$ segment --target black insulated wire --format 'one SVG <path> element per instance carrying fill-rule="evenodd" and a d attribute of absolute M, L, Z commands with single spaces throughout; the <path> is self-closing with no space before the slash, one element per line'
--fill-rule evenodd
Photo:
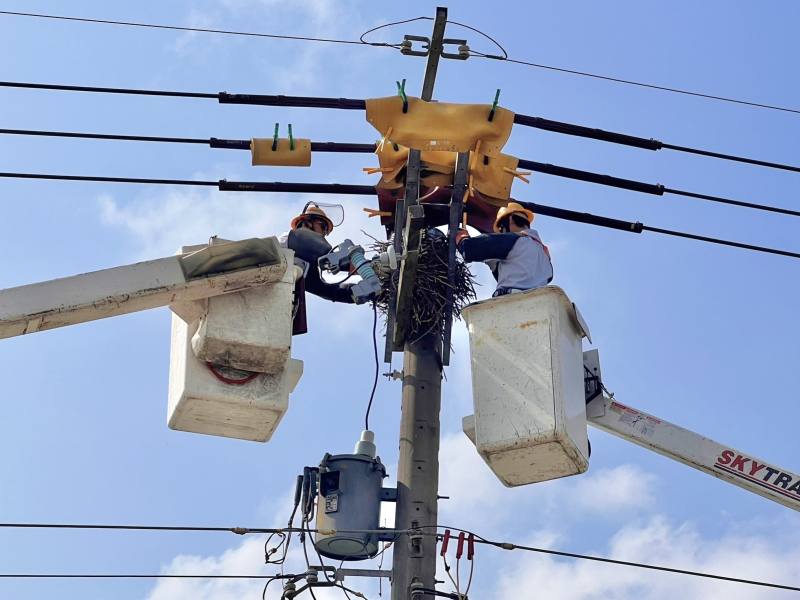
<path fill-rule="evenodd" d="M 379 378 L 380 363 L 378 354 L 377 333 L 377 329 L 378 311 L 376 302 L 374 300 L 372 304 L 373 316 L 372 336 L 374 355 L 375 370 L 373 383 L 367 407 L 365 415 L 365 430 L 369 431 L 369 419 Z"/>
<path fill-rule="evenodd" d="M 29 17 L 77 22 L 146 28 L 243 36 L 278 39 L 394 48 L 398 49 L 400 45 L 383 42 L 368 42 L 363 39 L 366 34 L 389 26 L 421 20 L 432 20 L 432 17 L 419 17 L 382 25 L 367 31 L 357 40 L 312 37 L 193 27 L 78 17 L 37 13 L 6 11 L 0 11 L 0 15 Z M 497 55 L 471 51 L 470 55 L 490 59 L 541 69 L 656 90 L 758 108 L 800 114 L 800 109 L 750 101 L 734 98 L 641 82 L 583 71 L 510 58 L 501 44 L 484 32 L 474 27 L 448 19 L 447 22 L 473 31 L 493 42 L 503 54 Z"/>
<path fill-rule="evenodd" d="M 672 150 L 731 161 L 794 172 L 800 172 L 800 167 L 778 163 L 749 158 L 688 147 L 665 143 L 661 143 L 663 148 Z"/>
<path fill-rule="evenodd" d="M 536 213 L 554 218 L 635 233 L 640 233 L 647 231 L 715 244 L 739 248 L 757 252 L 766 253 L 800 259 L 800 253 L 734 241 L 648 226 L 640 222 L 632 222 L 559 208 L 517 200 L 522 206 L 532 210 Z"/>
<path fill-rule="evenodd" d="M 221 182 L 213 181 L 168 179 L 133 178 L 117 177 L 72 175 L 49 174 L 33 173 L 18 173 L 0 172 L 0 178 L 13 178 L 47 180 L 77 181 L 116 183 L 167 185 L 202 186 L 219 186 Z"/>
<path fill-rule="evenodd" d="M 82 86 L 55 84 L 45 84 L 26 82 L 14 82 L 0 81 L 0 87 L 7 87 L 27 89 L 40 89 L 56 91 L 69 91 L 95 93 L 102 93 L 136 95 L 193 98 L 210 99 L 218 99 L 219 94 L 215 93 L 185 92 L 178 91 L 124 88 L 101 87 L 95 86 Z"/>
<path fill-rule="evenodd" d="M 316 108 L 325 108 L 347 110 L 366 110 L 366 101 L 361 99 L 317 97 L 274 95 L 250 94 L 232 94 L 225 92 L 221 92 L 215 96 L 221 104 L 234 104 L 291 107 Z"/>
<path fill-rule="evenodd" d="M 800 211 L 743 201 L 712 195 L 698 193 L 664 187 L 663 190 L 665 194 L 671 194 L 729 205 L 788 215 L 793 216 L 800 216 Z"/>
<path fill-rule="evenodd" d="M 367 105 L 363 99 L 317 97 L 305 97 L 277 95 L 232 94 L 226 92 L 214 93 L 206 93 L 86 86 L 0 81 L 0 87 L 121 94 L 135 94 L 139 95 L 214 99 L 225 104 L 251 104 L 255 105 L 358 110 L 364 110 Z M 657 140 L 552 120 L 528 115 L 516 114 L 513 121 L 517 124 L 562 134 L 575 136 L 650 150 L 666 149 L 759 166 L 795 172 L 800 172 L 800 167 L 792 165 L 670 144 Z"/>
<path fill-rule="evenodd" d="M 476 542 L 489 545 L 506 550 L 519 550 L 550 555 L 591 561 L 658 571 L 735 583 L 777 589 L 800 592 L 800 587 L 755 580 L 726 576 L 715 574 L 637 562 L 620 560 L 542 548 L 492 541 L 476 537 Z"/>
<path fill-rule="evenodd" d="M 4 11 L 0 11 L 0 15 L 29 17 L 76 22 L 134 27 L 165 30 L 219 34 L 287 40 L 356 45 L 362 45 L 378 47 L 393 47 L 396 45 L 378 42 L 368 42 L 364 41 L 289 35 L 206 28 L 157 24 L 138 22 L 113 20 L 35 13 Z"/>
<path fill-rule="evenodd" d="M 784 256 L 794 258 L 800 258 L 800 253 L 754 245 L 733 241 L 715 238 L 684 232 L 659 228 L 643 225 L 642 227 L 643 231 L 647 231 L 710 243 L 724 245 L 754 251 Z"/>
<path fill-rule="evenodd" d="M 587 72 L 542 64 L 510 58 L 503 59 L 502 57 L 488 55 L 484 57 L 526 66 L 586 77 L 617 83 L 673 93 L 746 106 L 790 113 L 800 114 L 800 109 L 750 101 L 705 93 L 635 81 Z"/>
<path fill-rule="evenodd" d="M 133 141 L 188 144 L 207 144 L 214 148 L 213 142 L 214 138 L 208 139 L 158 136 L 147 136 L 116 134 L 109 134 L 78 132 L 13 129 L 0 129 L 0 134 L 9 135 L 19 135 L 49 137 L 56 137 L 109 140 L 126 141 Z M 248 150 L 251 142 L 247 141 Z"/>
<path fill-rule="evenodd" d="M 520 168 L 527 169 L 540 173 L 643 193 L 661 196 L 667 193 L 734 206 L 793 216 L 800 216 L 800 211 L 744 201 L 718 196 L 668 188 L 660 184 L 654 184 L 539 162 L 522 159 L 518 163 Z M 243 140 L 212 138 L 207 139 L 154 136 L 144 136 L 54 131 L 10 129 L 0 129 L 0 134 L 115 140 L 195 144 L 205 144 L 213 148 L 250 150 L 250 140 Z M 377 147 L 373 144 L 341 143 L 333 142 L 311 142 L 311 152 L 364 153 L 373 153 Z M 352 193 L 363 193 L 359 191 Z"/>
<path fill-rule="evenodd" d="M 109 177 L 0 172 L 0 178 L 13 178 L 121 183 L 201 186 L 216 186 L 221 191 L 260 192 L 310 193 L 353 195 L 374 195 L 375 187 L 366 185 L 305 183 L 214 181 Z M 644 230 L 718 244 L 794 258 L 800 258 L 800 253 L 688 233 L 650 227 L 637 222 L 631 223 L 609 218 L 531 203 L 521 202 L 519 203 L 541 213 L 558 218 L 640 233 Z"/>
<path fill-rule="evenodd" d="M 159 579 L 161 578 L 168 579 L 248 579 L 252 580 L 257 579 L 261 580 L 273 578 L 276 576 L 262 575 L 221 575 L 201 574 L 197 575 L 179 574 L 80 574 L 34 573 L 0 573 L 0 578 L 5 579 Z"/>

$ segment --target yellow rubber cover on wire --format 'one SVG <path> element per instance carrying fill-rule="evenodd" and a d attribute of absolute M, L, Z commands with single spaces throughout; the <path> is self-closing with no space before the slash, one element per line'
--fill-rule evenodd
<path fill-rule="evenodd" d="M 403 182 L 397 179 L 400 173 L 407 163 L 409 151 L 408 147 L 397 145 L 397 150 L 392 142 L 387 142 L 379 145 L 376 151 L 381 169 L 375 171 L 381 173 L 382 177 L 379 186 L 384 188 L 391 189 L 402 187 Z M 421 156 L 421 166 L 422 170 L 438 174 L 449 175 L 451 184 L 457 157 L 457 153 L 442 151 L 422 151 Z M 423 176 L 422 183 L 426 188 L 430 186 Z M 439 182 L 433 185 L 441 185 Z M 437 182 L 442 180 L 438 178 Z"/>
<path fill-rule="evenodd" d="M 294 150 L 290 149 L 290 141 L 286 138 L 279 138 L 276 150 L 272 150 L 274 138 L 253 138 L 251 142 L 252 166 L 311 166 L 311 140 L 294 138 Z"/>
<path fill-rule="evenodd" d="M 394 142 L 414 149 L 456 152 L 474 151 L 479 140 L 482 152 L 490 156 L 498 155 L 509 138 L 515 113 L 497 106 L 492 122 L 488 120 L 492 105 L 474 104 L 460 104 L 437 102 L 426 102 L 414 97 L 408 97 L 408 112 L 402 113 L 403 99 L 397 96 L 366 100 L 367 121 L 385 137 L 384 144 Z"/>
<path fill-rule="evenodd" d="M 513 181 L 517 177 L 516 170 L 519 159 L 509 155 L 501 154 L 491 157 L 478 153 L 472 153 L 469 170 L 471 187 L 488 196 L 507 200 L 510 196 Z"/>
<path fill-rule="evenodd" d="M 519 159 L 509 155 L 501 154 L 491 157 L 482 152 L 483 146 L 481 142 L 477 152 L 470 152 L 469 175 L 470 188 L 500 201 L 509 199 L 514 178 L 519 178 L 527 182 L 524 176 L 530 173 L 516 171 Z M 391 142 L 380 143 L 376 151 L 379 160 L 380 168 L 365 168 L 369 174 L 380 173 L 381 177 L 378 187 L 389 189 L 401 188 L 404 184 L 401 173 L 408 160 L 408 148 Z M 421 151 L 421 165 L 422 173 L 421 182 L 424 187 L 449 186 L 453 184 L 453 178 L 457 153 L 440 151 Z"/>

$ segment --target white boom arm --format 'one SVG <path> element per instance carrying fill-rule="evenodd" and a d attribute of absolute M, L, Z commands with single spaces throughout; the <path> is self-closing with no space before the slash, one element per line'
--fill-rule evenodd
<path fill-rule="evenodd" d="M 760 459 L 723 445 L 690 431 L 638 410 L 622 404 L 601 394 L 587 405 L 588 422 L 598 428 L 699 470 L 800 512 L 800 475 L 785 470 Z"/>
<path fill-rule="evenodd" d="M 0 339 L 134 312 L 238 291 L 279 281 L 287 270 L 287 251 L 281 250 L 276 237 L 221 243 L 217 240 L 197 251 L 34 284 L 0 290 Z"/>

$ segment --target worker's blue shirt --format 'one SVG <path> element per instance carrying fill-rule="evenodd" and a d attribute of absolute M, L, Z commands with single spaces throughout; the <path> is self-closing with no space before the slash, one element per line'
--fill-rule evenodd
<path fill-rule="evenodd" d="M 493 271 L 499 288 L 505 288 L 527 290 L 542 287 L 548 284 L 553 278 L 553 270 L 548 251 L 542 242 L 537 231 L 528 228 L 517 233 L 486 234 L 463 239 L 458 248 L 466 262 L 482 261 L 487 263 Z"/>

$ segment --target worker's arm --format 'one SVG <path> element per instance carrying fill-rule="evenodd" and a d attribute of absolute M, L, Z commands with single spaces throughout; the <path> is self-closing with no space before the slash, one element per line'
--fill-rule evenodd
<path fill-rule="evenodd" d="M 289 248 L 295 251 L 295 256 L 310 264 L 305 277 L 305 290 L 310 293 L 322 298 L 335 302 L 351 303 L 355 302 L 350 291 L 342 288 L 337 284 L 328 283 L 322 280 L 318 269 L 317 262 L 320 257 L 331 251 L 331 246 L 322 236 L 305 229 L 291 231 L 288 235 L 286 243 Z"/>
<path fill-rule="evenodd" d="M 338 283 L 328 283 L 322 280 L 317 266 L 313 265 L 309 267 L 305 280 L 305 290 L 310 293 L 322 298 L 335 302 L 354 303 L 354 299 L 350 290 L 346 288 L 342 288 Z"/>
<path fill-rule="evenodd" d="M 490 259 L 505 259 L 515 244 L 521 237 L 515 233 L 499 233 L 495 234 L 485 234 L 474 237 L 466 237 L 459 243 L 458 248 L 463 257 L 465 262 L 484 261 Z"/>

